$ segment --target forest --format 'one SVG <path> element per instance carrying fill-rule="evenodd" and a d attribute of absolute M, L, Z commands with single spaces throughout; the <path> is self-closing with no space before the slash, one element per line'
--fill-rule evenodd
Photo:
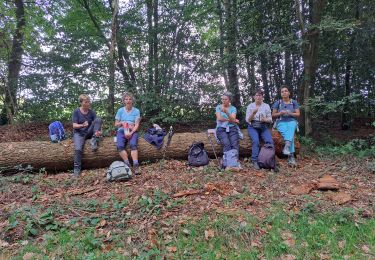
<path fill-rule="evenodd" d="M 277 1 L 245 0 L 5 0 L 0 2 L 0 227 L 0 258 L 25 259 L 59 258 L 76 259 L 124 259 L 143 258 L 197 259 L 370 259 L 375 257 L 374 209 L 375 192 L 375 2 L 371 0 L 281 0 Z M 246 128 L 245 113 L 257 90 L 264 90 L 264 102 L 271 105 L 280 100 L 280 87 L 289 86 L 291 97 L 300 104 L 297 168 L 288 167 L 284 157 L 277 158 L 280 172 L 253 170 L 250 163 L 251 147 L 248 135 L 241 143 L 241 162 L 243 169 L 239 171 L 218 171 L 214 154 L 221 156 L 219 144 L 211 147 L 204 132 L 215 126 L 215 109 L 225 91 L 231 91 L 241 129 Z M 131 92 L 141 113 L 141 135 L 155 122 L 167 129 L 172 126 L 176 133 L 168 149 L 157 152 L 140 143 L 145 152 L 140 152 L 142 175 L 127 182 L 107 183 L 103 177 L 111 161 L 118 156 L 112 141 L 116 111 L 122 106 L 121 96 L 126 92 Z M 78 99 L 82 93 L 91 96 L 92 108 L 104 121 L 103 139 L 97 154 L 84 150 L 84 159 L 87 165 L 79 179 L 71 179 L 73 164 L 71 133 L 72 129 L 72 112 L 80 105 Z M 203 141 L 212 160 L 207 167 L 187 168 L 185 159 L 191 141 Z M 63 121 L 69 139 L 59 144 L 49 143 L 48 124 L 54 121 Z"/>

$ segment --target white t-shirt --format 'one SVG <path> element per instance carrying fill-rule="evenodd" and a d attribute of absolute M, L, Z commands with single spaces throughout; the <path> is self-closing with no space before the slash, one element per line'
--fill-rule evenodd
<path fill-rule="evenodd" d="M 261 121 L 262 118 L 268 122 L 272 122 L 272 115 L 271 110 L 269 105 L 263 102 L 262 103 L 257 112 L 253 118 L 253 120 Z M 256 108 L 256 103 L 254 102 L 248 105 L 246 112 L 246 122 L 250 123 L 250 124 L 252 123 L 248 121 L 249 117 Z"/>

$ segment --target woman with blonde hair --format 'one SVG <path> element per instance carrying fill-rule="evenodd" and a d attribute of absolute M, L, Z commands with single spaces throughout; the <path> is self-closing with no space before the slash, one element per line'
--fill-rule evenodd
<path fill-rule="evenodd" d="M 124 106 L 119 109 L 118 110 L 115 117 L 115 127 L 118 127 L 117 136 L 117 149 L 121 157 L 126 165 L 130 166 L 130 164 L 127 151 L 124 149 L 129 142 L 130 150 L 131 150 L 130 154 L 133 162 L 134 174 L 139 175 L 140 173 L 138 157 L 138 135 L 137 130 L 139 129 L 141 118 L 139 109 L 132 106 L 135 102 L 134 96 L 131 93 L 127 92 L 123 94 L 122 99 Z"/>

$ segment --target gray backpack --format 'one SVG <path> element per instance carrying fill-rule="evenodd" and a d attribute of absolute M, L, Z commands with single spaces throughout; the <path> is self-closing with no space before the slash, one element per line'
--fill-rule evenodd
<path fill-rule="evenodd" d="M 224 168 L 231 167 L 233 168 L 240 167 L 240 165 L 238 161 L 239 154 L 237 149 L 232 149 L 224 153 L 223 155 L 222 166 Z"/>
<path fill-rule="evenodd" d="M 106 177 L 108 182 L 117 181 L 123 181 L 130 180 L 132 177 L 132 173 L 130 168 L 122 161 L 114 161 L 110 166 L 108 170 L 107 171 Z"/>
<path fill-rule="evenodd" d="M 190 146 L 188 154 L 188 165 L 191 166 L 197 166 L 195 167 L 203 166 L 207 165 L 209 162 L 209 158 L 207 153 L 205 149 L 204 148 L 204 143 L 200 142 L 196 142 L 198 143 L 194 143 Z"/>
<path fill-rule="evenodd" d="M 258 164 L 260 168 L 267 169 L 272 169 L 276 170 L 276 166 L 275 151 L 274 146 L 271 144 L 267 143 L 265 144 L 264 144 L 259 153 L 258 158 Z"/>

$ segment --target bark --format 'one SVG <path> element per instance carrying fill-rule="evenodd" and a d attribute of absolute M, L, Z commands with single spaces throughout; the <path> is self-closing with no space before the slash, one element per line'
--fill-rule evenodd
<path fill-rule="evenodd" d="M 112 13 L 111 34 L 111 40 L 109 56 L 109 74 L 108 85 L 109 93 L 108 98 L 109 102 L 108 107 L 108 115 L 114 115 L 114 104 L 115 100 L 114 96 L 115 80 L 115 49 L 117 30 L 116 22 L 118 14 L 118 0 L 112 0 L 114 1 L 110 1 L 110 2 L 112 6 Z"/>
<path fill-rule="evenodd" d="M 292 68 L 291 53 L 289 49 L 287 48 L 285 52 L 285 85 L 290 86 L 288 87 L 292 86 Z"/>
<path fill-rule="evenodd" d="M 349 43 L 349 48 L 347 53 L 347 57 L 345 69 L 345 89 L 344 91 L 345 97 L 349 97 L 351 93 L 351 89 L 352 67 L 352 62 L 354 54 L 354 43 L 356 35 L 355 32 L 352 32 Z M 349 112 L 349 108 L 350 106 L 348 100 L 345 105 L 341 114 L 341 126 L 342 130 L 348 130 L 350 127 L 350 122 L 351 120 Z M 359 19 L 359 3 L 357 2 L 356 12 L 355 17 L 358 22 Z"/>
<path fill-rule="evenodd" d="M 261 75 L 263 84 L 263 88 L 265 97 L 264 101 L 269 104 L 270 102 L 270 93 L 268 81 L 268 68 L 267 70 L 268 64 L 266 54 L 264 51 L 260 56 L 261 68 Z"/>
<path fill-rule="evenodd" d="M 217 0 L 217 13 L 219 17 L 219 24 L 220 40 L 219 49 L 220 57 L 221 61 L 224 61 L 224 48 L 225 44 L 224 35 L 224 27 L 223 12 L 221 4 L 221 0 Z M 228 81 L 228 77 L 227 73 L 225 69 L 222 69 L 222 72 L 224 79 L 225 86 L 228 88 L 229 84 Z M 220 67 L 222 67 L 221 65 Z"/>
<path fill-rule="evenodd" d="M 58 144 L 45 141 L 17 142 L 0 143 L 0 167 L 13 167 L 19 165 L 30 165 L 35 169 L 39 169 L 44 167 L 50 172 L 62 171 L 72 169 L 73 165 L 74 144 L 70 138 Z M 90 151 L 89 139 L 86 143 L 83 155 L 83 168 L 88 169 L 93 168 L 108 167 L 114 160 L 120 160 L 115 144 L 112 137 L 102 138 L 99 144 L 99 149 L 95 152 Z M 205 132 L 202 133 L 179 133 L 174 135 L 168 148 L 165 154 L 166 158 L 183 159 L 187 159 L 189 146 L 194 142 L 203 141 L 207 151 L 211 158 L 214 156 L 212 147 Z M 138 147 L 139 151 L 139 156 L 141 161 L 151 161 L 163 158 L 164 149 L 158 150 L 153 146 L 148 143 L 142 138 L 140 138 Z M 244 135 L 244 139 L 240 141 L 240 155 L 248 158 L 251 154 L 251 144 L 246 130 L 242 130 Z M 276 147 L 276 154 L 281 154 L 283 140 L 277 131 L 273 131 L 272 134 Z M 221 155 L 221 148 L 212 135 L 211 139 L 217 154 Z M 300 145 L 296 139 L 296 152 L 298 153 Z"/>
<path fill-rule="evenodd" d="M 154 62 L 153 60 L 154 76 L 154 81 L 155 93 L 158 95 L 162 94 L 161 93 L 161 87 L 159 81 L 159 73 L 158 44 L 158 22 L 159 18 L 158 13 L 158 0 L 154 0 L 153 7 L 153 16 L 154 24 L 152 36 L 153 40 L 153 54 Z"/>
<path fill-rule="evenodd" d="M 242 118 L 240 107 L 241 109 L 240 94 L 238 82 L 237 61 L 237 50 L 236 46 L 237 42 L 237 28 L 236 24 L 237 16 L 236 18 L 237 10 L 237 4 L 236 0 L 224 0 L 225 14 L 226 34 L 227 38 L 226 45 L 227 55 L 226 53 L 227 61 L 227 65 L 229 89 L 233 94 L 233 99 L 232 104 L 236 107 L 238 112 L 236 116 L 240 119 Z"/>
<path fill-rule="evenodd" d="M 146 0 L 147 17 L 148 31 L 148 80 L 148 91 L 152 90 L 153 88 L 153 80 L 154 82 L 153 75 L 153 64 L 154 60 L 153 41 L 153 33 L 152 14 L 152 10 L 153 12 L 152 5 L 152 0 Z"/>
<path fill-rule="evenodd" d="M 6 123 L 13 124 L 13 119 L 17 111 L 17 104 L 16 100 L 18 88 L 19 76 L 21 68 L 22 57 L 24 50 L 22 46 L 24 39 L 25 17 L 25 13 L 23 0 L 13 0 L 16 8 L 16 28 L 13 36 L 12 47 L 8 63 L 8 70 L 7 81 L 5 82 L 4 99 L 4 107 L 1 113 L 1 123 L 6 124 Z"/>
<path fill-rule="evenodd" d="M 313 27 L 319 25 L 321 20 L 325 4 L 325 0 L 318 0 L 311 2 L 312 4 L 311 17 L 310 28 L 306 30 L 303 17 L 300 8 L 300 4 L 299 0 L 296 0 L 296 5 L 297 17 L 299 21 L 301 29 L 303 42 L 302 47 L 302 52 L 304 67 L 304 74 L 301 88 L 303 91 L 303 99 L 305 107 L 304 114 L 304 128 L 306 136 L 310 136 L 313 133 L 311 120 L 310 109 L 308 102 L 313 93 L 313 87 L 315 74 L 317 65 L 318 45 L 319 35 L 320 33 L 318 28 Z"/>

